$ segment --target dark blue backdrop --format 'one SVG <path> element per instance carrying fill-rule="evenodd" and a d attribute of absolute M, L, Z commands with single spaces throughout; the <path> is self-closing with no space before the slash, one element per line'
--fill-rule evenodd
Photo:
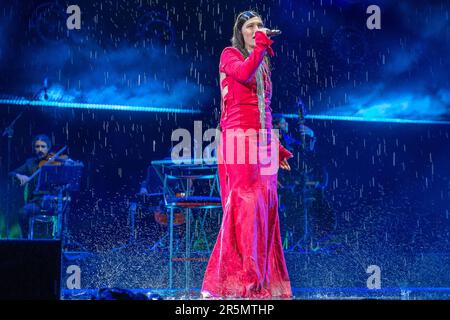
<path fill-rule="evenodd" d="M 24 109 L 24 113 L 17 123 L 13 142 L 12 167 L 19 166 L 30 153 L 31 136 L 41 132 L 50 134 L 57 148 L 68 144 L 70 157 L 84 162 L 86 168 L 80 193 L 76 195 L 70 218 L 70 232 L 87 250 L 99 254 L 85 263 L 83 287 L 119 286 L 136 287 L 162 287 L 166 285 L 164 256 L 147 255 L 142 247 L 118 254 L 107 251 L 126 242 L 128 238 L 127 211 L 128 200 L 135 194 L 151 160 L 161 159 L 168 155 L 172 130 L 181 127 L 193 131 L 193 120 L 202 120 L 204 129 L 217 126 L 219 100 L 218 63 L 221 50 L 228 46 L 235 13 L 250 8 L 258 9 L 267 25 L 284 31 L 274 44 L 272 106 L 275 113 L 296 114 L 298 103 L 305 104 L 308 114 L 320 118 L 306 121 L 318 136 L 316 160 L 328 169 L 329 179 L 326 195 L 333 210 L 336 228 L 316 250 L 287 253 L 288 265 L 294 288 L 366 288 L 366 267 L 376 263 L 383 271 L 383 287 L 449 287 L 450 186 L 449 125 L 431 123 L 435 121 L 450 121 L 449 60 L 449 5 L 444 1 L 266 1 L 229 1 L 221 3 L 214 1 L 78 1 L 82 15 L 82 30 L 68 31 L 65 24 L 67 1 L 6 1 L 0 5 L 0 125 L 3 129 Z M 164 231 L 149 218 L 140 222 L 141 236 L 148 242 L 155 241 Z M 372 3 L 381 7 L 382 30 L 368 30 L 366 9 Z M 0 150 L 2 214 L 6 200 L 6 137 L 2 137 Z M 301 222 L 301 211 L 290 203 L 281 214 L 283 229 Z M 18 237 L 16 213 L 21 204 L 21 188 L 15 187 L 11 237 Z M 320 119 L 324 116 L 354 116 L 377 121 L 359 122 Z M 138 108 L 178 108 L 189 113 L 143 112 Z M 219 227 L 220 213 L 214 213 L 209 226 L 213 238 Z M 199 286 L 205 264 L 198 263 L 193 284 Z M 40 101 L 42 107 L 18 105 L 19 98 Z M 400 120 L 428 120 L 426 124 L 388 122 L 393 118 Z M 0 233 L 5 238 L 5 214 L 0 217 Z M 110 105 L 108 110 L 92 109 L 93 103 Z M 133 107 L 126 111 L 113 110 L 112 104 Z M 294 134 L 297 119 L 287 119 Z M 62 108 L 64 102 L 76 103 L 76 108 Z M 290 164 L 297 166 L 298 155 Z M 281 199 L 287 195 L 280 190 Z"/>

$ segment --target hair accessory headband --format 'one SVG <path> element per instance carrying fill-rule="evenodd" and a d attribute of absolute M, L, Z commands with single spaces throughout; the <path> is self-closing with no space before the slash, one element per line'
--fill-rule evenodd
<path fill-rule="evenodd" d="M 239 18 L 237 26 L 239 30 L 240 29 L 241 29 L 244 23 L 251 18 L 256 17 L 258 16 L 253 12 L 251 11 L 246 11 L 242 13 Z"/>

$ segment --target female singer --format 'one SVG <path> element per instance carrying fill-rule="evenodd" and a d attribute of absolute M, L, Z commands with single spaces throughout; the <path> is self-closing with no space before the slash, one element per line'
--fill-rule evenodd
<path fill-rule="evenodd" d="M 261 16 L 253 11 L 245 11 L 238 15 L 233 28 L 232 46 L 224 49 L 220 58 L 220 85 L 222 94 L 220 127 L 221 131 L 218 152 L 218 170 L 223 212 L 222 225 L 205 273 L 201 292 L 203 298 L 256 298 L 291 297 L 292 293 L 281 242 L 278 212 L 277 183 L 277 171 L 279 165 L 282 169 L 291 170 L 287 160 L 293 156 L 290 152 L 277 143 L 278 137 L 272 131 L 272 118 L 270 104 L 272 90 L 269 59 L 266 54 L 273 56 L 273 51 L 270 46 L 273 42 L 267 34 L 271 31 L 263 27 Z M 263 161 L 252 154 L 255 150 L 259 154 L 268 154 L 270 159 L 276 159 L 276 170 L 267 170 L 267 161 Z M 234 143 L 243 137 L 245 141 L 244 147 Z M 245 156 L 245 161 L 235 159 Z M 260 139 L 263 135 L 267 140 Z"/>

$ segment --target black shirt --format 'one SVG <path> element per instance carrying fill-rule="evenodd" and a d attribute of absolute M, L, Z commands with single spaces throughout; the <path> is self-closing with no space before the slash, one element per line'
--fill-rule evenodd
<path fill-rule="evenodd" d="M 36 157 L 32 157 L 32 158 L 27 159 L 24 164 L 9 173 L 10 176 L 15 177 L 17 173 L 18 174 L 29 176 L 30 176 L 39 168 L 39 164 L 40 160 Z"/>
<path fill-rule="evenodd" d="M 39 169 L 39 165 L 40 159 L 37 157 L 31 157 L 26 160 L 24 164 L 9 173 L 9 176 L 14 177 L 18 174 L 25 175 L 29 177 L 35 172 Z M 32 179 L 27 185 L 28 191 L 27 201 L 32 201 L 37 200 L 39 199 L 38 195 L 33 194 L 33 190 L 34 191 L 36 186 L 37 178 Z"/>

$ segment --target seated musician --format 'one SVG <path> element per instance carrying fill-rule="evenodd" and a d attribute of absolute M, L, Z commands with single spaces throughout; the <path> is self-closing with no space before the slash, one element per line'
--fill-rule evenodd
<path fill-rule="evenodd" d="M 147 167 L 147 171 L 145 180 L 141 182 L 140 187 L 140 192 L 138 192 L 142 195 L 154 193 L 162 193 L 163 191 L 163 187 L 160 179 L 156 173 L 155 169 L 151 166 L 151 165 Z"/>
<path fill-rule="evenodd" d="M 142 195 L 153 193 L 163 193 L 163 186 L 161 180 L 157 174 L 155 170 L 151 164 L 147 168 L 146 172 L 146 176 L 145 180 L 142 181 L 140 185 L 140 189 L 139 193 Z M 171 155 L 172 148 L 171 146 L 168 150 L 168 156 L 164 157 L 164 160 L 170 160 L 171 158 L 170 154 Z"/>
<path fill-rule="evenodd" d="M 302 148 L 302 142 L 301 135 L 303 134 L 305 137 L 305 151 L 311 152 L 314 151 L 314 147 L 316 140 L 313 130 L 307 126 L 303 124 L 299 124 L 298 128 L 292 133 L 297 133 L 297 137 L 294 137 L 290 131 L 289 133 L 289 124 L 284 117 L 273 117 L 273 128 L 279 130 L 280 143 L 288 149 L 289 151 L 294 152 Z"/>
<path fill-rule="evenodd" d="M 29 179 L 40 167 L 44 163 L 51 158 L 52 154 L 49 152 L 52 146 L 50 138 L 44 134 L 39 134 L 32 140 L 32 147 L 34 152 L 34 156 L 26 160 L 25 163 L 16 169 L 9 173 L 9 176 L 15 177 L 22 187 L 27 185 L 25 199 L 26 203 L 19 212 L 19 222 L 23 239 L 26 238 L 28 234 L 29 224 L 29 216 L 41 213 L 41 205 L 43 194 L 39 193 L 37 194 L 33 192 L 36 186 L 37 179 Z M 63 161 L 73 161 L 67 158 Z"/>

